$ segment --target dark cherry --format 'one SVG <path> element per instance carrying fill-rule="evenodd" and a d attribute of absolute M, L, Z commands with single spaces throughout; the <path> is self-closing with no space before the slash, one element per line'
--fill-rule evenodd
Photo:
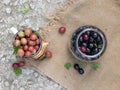
<path fill-rule="evenodd" d="M 87 50 L 88 49 L 84 46 L 81 46 L 80 49 L 81 52 L 85 53 Z"/>
<path fill-rule="evenodd" d="M 65 34 L 66 28 L 64 27 L 60 27 L 59 29 L 59 33 L 63 34 L 64 32 Z"/>
<path fill-rule="evenodd" d="M 87 47 L 87 43 L 83 42 L 85 43 L 82 43 L 83 46 Z"/>
<path fill-rule="evenodd" d="M 98 34 L 96 32 L 93 34 L 93 38 L 97 38 L 98 36 Z"/>
<path fill-rule="evenodd" d="M 17 39 L 19 40 L 20 38 L 18 35 L 14 38 Z"/>
<path fill-rule="evenodd" d="M 19 68 L 19 63 L 13 63 L 12 67 L 15 69 L 15 68 Z"/>
<path fill-rule="evenodd" d="M 78 71 L 80 74 L 84 74 L 84 70 L 81 68 L 79 68 Z"/>
<path fill-rule="evenodd" d="M 102 49 L 98 49 L 99 53 L 101 50 Z"/>
<path fill-rule="evenodd" d="M 94 35 L 94 31 L 90 31 L 90 36 L 93 36 Z"/>
<path fill-rule="evenodd" d="M 94 40 L 91 36 L 89 42 L 93 43 L 94 41 Z"/>
<path fill-rule="evenodd" d="M 96 41 L 98 42 L 102 40 L 101 39 L 100 36 L 98 36 Z"/>
<path fill-rule="evenodd" d="M 93 54 L 97 54 L 99 50 L 97 49 L 99 48 L 94 48 L 93 50 Z"/>
<path fill-rule="evenodd" d="M 80 68 L 78 64 L 74 64 L 75 71 L 76 70 L 78 70 Z"/>
<path fill-rule="evenodd" d="M 89 45 L 89 48 L 93 48 L 94 46 L 91 42 Z"/>
<path fill-rule="evenodd" d="M 90 35 L 90 31 L 87 31 L 86 34 L 89 35 Z"/>
<path fill-rule="evenodd" d="M 81 42 L 83 42 L 83 37 L 80 37 L 79 40 Z"/>
<path fill-rule="evenodd" d="M 83 38 L 85 41 L 89 40 L 89 37 L 86 33 L 85 35 L 84 33 Z"/>
<path fill-rule="evenodd" d="M 88 48 L 87 47 L 87 52 L 85 53 L 90 54 L 91 50 Z"/>
<path fill-rule="evenodd" d="M 19 67 L 21 67 L 25 66 L 25 61 L 20 61 L 19 63 Z"/>
<path fill-rule="evenodd" d="M 103 41 L 101 39 L 98 43 L 98 45 L 103 44 Z"/>

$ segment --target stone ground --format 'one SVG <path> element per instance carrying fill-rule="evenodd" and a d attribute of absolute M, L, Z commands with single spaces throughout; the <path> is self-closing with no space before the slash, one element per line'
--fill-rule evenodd
<path fill-rule="evenodd" d="M 13 72 L 12 66 L 11 68 L 12 63 L 16 62 L 16 59 L 14 55 L 12 55 L 13 50 L 12 43 L 14 36 L 12 32 L 10 30 L 12 27 L 17 28 L 21 26 L 27 26 L 31 27 L 36 30 L 38 30 L 39 26 L 45 25 L 49 22 L 48 21 L 46 17 L 48 16 L 60 6 L 64 5 L 66 2 L 66 0 L 0 0 L 0 40 L 0 44 L 1 48 L 0 53 L 0 90 L 66 90 L 66 89 L 44 75 L 28 68 L 27 67 L 23 67 L 22 69 L 23 73 L 17 77 Z M 24 13 L 20 11 L 22 10 L 20 9 L 27 8 L 28 12 L 24 12 L 27 14 L 22 14 Z"/>

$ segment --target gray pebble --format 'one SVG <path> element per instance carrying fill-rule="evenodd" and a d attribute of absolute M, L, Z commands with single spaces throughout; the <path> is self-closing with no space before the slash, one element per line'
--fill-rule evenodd
<path fill-rule="evenodd" d="M 9 14 L 11 13 L 11 8 L 6 8 L 6 13 Z"/>
<path fill-rule="evenodd" d="M 19 90 L 25 90 L 25 88 L 24 87 L 20 87 Z"/>
<path fill-rule="evenodd" d="M 22 4 L 28 1 L 26 0 L 19 0 L 20 4 Z"/>
<path fill-rule="evenodd" d="M 33 9 L 35 8 L 35 5 L 31 4 L 30 3 L 30 8 Z"/>
<path fill-rule="evenodd" d="M 16 0 L 13 4 L 15 6 L 17 6 L 19 1 L 20 0 Z"/>
<path fill-rule="evenodd" d="M 3 3 L 7 5 L 10 3 L 10 0 L 3 0 Z"/>
<path fill-rule="evenodd" d="M 9 86 L 9 82 L 7 81 L 5 81 L 4 84 L 7 88 Z"/>
<path fill-rule="evenodd" d="M 37 78 L 39 74 L 36 72 L 35 71 L 34 76 Z"/>
<path fill-rule="evenodd" d="M 52 1 L 50 0 L 46 0 L 50 3 Z"/>
<path fill-rule="evenodd" d="M 2 77 L 0 75 L 0 83 L 2 81 Z"/>
<path fill-rule="evenodd" d="M 54 87 L 57 88 L 58 86 L 58 84 L 54 84 Z"/>
<path fill-rule="evenodd" d="M 28 85 L 32 85 L 34 82 L 32 80 L 28 80 L 27 83 Z"/>
<path fill-rule="evenodd" d="M 4 22 L 3 18 L 0 18 L 0 23 Z"/>
<path fill-rule="evenodd" d="M 26 24 L 30 23 L 30 19 L 26 19 L 25 22 Z"/>

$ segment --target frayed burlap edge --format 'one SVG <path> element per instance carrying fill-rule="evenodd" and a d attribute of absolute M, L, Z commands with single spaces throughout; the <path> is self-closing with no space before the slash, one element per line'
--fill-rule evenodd
<path fill-rule="evenodd" d="M 66 13 L 72 9 L 76 4 L 80 2 L 84 2 L 86 0 L 69 0 L 66 2 L 68 3 L 58 8 L 53 14 L 48 17 L 47 18 L 49 22 L 48 21 L 48 25 L 40 27 L 38 28 L 43 30 L 45 31 L 44 35 L 46 32 L 46 34 L 51 31 L 51 28 L 55 27 L 58 23 L 60 19 L 61 15 L 65 14 Z"/>

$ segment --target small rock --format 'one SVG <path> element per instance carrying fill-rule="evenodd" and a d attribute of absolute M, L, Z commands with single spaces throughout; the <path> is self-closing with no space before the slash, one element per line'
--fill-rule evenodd
<path fill-rule="evenodd" d="M 20 0 L 16 0 L 13 4 L 15 6 L 17 6 L 19 1 Z"/>
<path fill-rule="evenodd" d="M 19 90 L 25 90 L 25 88 L 24 87 L 20 87 Z"/>
<path fill-rule="evenodd" d="M 20 5 L 21 4 L 23 4 L 28 1 L 26 0 L 19 0 Z"/>
<path fill-rule="evenodd" d="M 0 60 L 4 62 L 5 60 L 5 58 L 3 58 Z"/>
<path fill-rule="evenodd" d="M 19 23 L 22 19 L 23 18 L 21 14 L 19 15 L 17 15 L 19 16 L 15 19 L 18 20 Z"/>
<path fill-rule="evenodd" d="M 35 71 L 34 76 L 37 78 L 39 74 L 36 72 Z"/>
<path fill-rule="evenodd" d="M 0 23 L 4 22 L 3 18 L 0 18 Z"/>
<path fill-rule="evenodd" d="M 59 90 L 63 90 L 62 87 L 63 86 L 58 86 L 57 89 Z"/>
<path fill-rule="evenodd" d="M 16 34 L 18 32 L 17 28 L 13 27 L 11 27 L 10 30 L 13 34 Z"/>
<path fill-rule="evenodd" d="M 9 86 L 9 82 L 7 81 L 5 81 L 4 84 L 7 88 Z"/>
<path fill-rule="evenodd" d="M 2 81 L 2 77 L 0 75 L 0 83 Z"/>
<path fill-rule="evenodd" d="M 50 3 L 52 1 L 50 0 L 46 0 Z"/>
<path fill-rule="evenodd" d="M 8 59 L 4 61 L 7 63 L 10 61 Z"/>
<path fill-rule="evenodd" d="M 54 84 L 54 87 L 57 88 L 58 86 L 58 84 Z"/>
<path fill-rule="evenodd" d="M 42 82 L 40 83 L 39 84 L 40 87 L 44 87 L 44 85 Z"/>
<path fill-rule="evenodd" d="M 11 90 L 17 90 L 17 87 L 14 85 L 9 86 L 11 87 Z"/>
<path fill-rule="evenodd" d="M 25 22 L 26 24 L 30 23 L 30 19 L 26 19 Z"/>
<path fill-rule="evenodd" d="M 16 23 L 15 20 L 15 18 L 11 16 L 10 16 L 6 18 L 6 24 L 10 23 Z M 11 22 L 11 21 L 12 21 L 13 22 Z"/>
<path fill-rule="evenodd" d="M 28 85 L 32 85 L 34 82 L 32 80 L 28 80 L 27 83 Z"/>
<path fill-rule="evenodd" d="M 34 70 L 31 70 L 29 69 L 31 73 L 34 73 Z"/>
<path fill-rule="evenodd" d="M 35 5 L 31 4 L 30 3 L 30 8 L 33 9 L 35 8 Z"/>
<path fill-rule="evenodd" d="M 10 3 L 10 0 L 3 0 L 3 3 L 7 5 Z"/>
<path fill-rule="evenodd" d="M 50 85 L 54 85 L 54 82 L 52 81 L 49 82 Z"/>
<path fill-rule="evenodd" d="M 6 8 L 6 13 L 9 14 L 11 13 L 11 8 Z"/>
<path fill-rule="evenodd" d="M 45 90 L 56 90 L 58 89 L 53 89 L 53 87 L 52 86 L 49 86 L 45 87 Z"/>

